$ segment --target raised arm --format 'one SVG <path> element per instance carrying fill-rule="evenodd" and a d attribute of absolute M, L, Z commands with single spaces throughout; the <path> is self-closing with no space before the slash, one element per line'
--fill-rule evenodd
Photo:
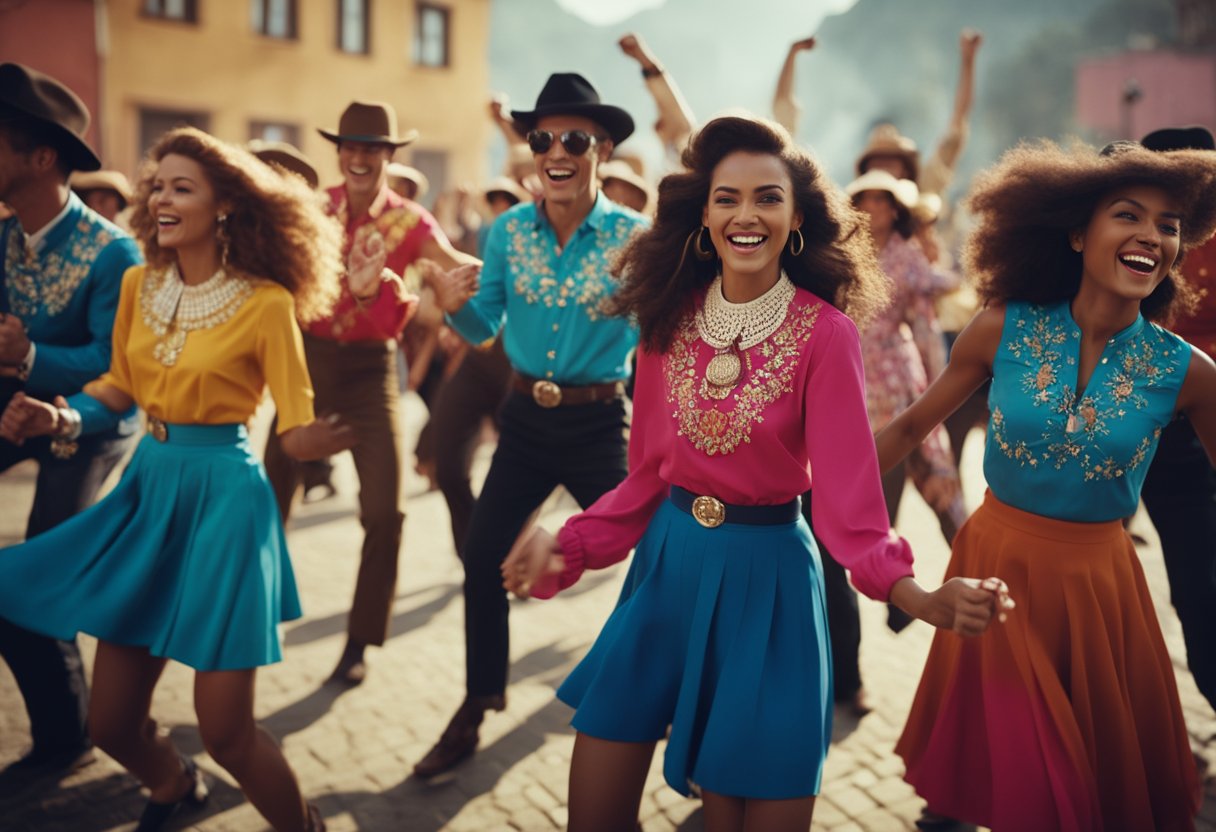
<path fill-rule="evenodd" d="M 516 130 L 514 122 L 510 117 L 507 107 L 508 99 L 504 93 L 497 93 L 492 96 L 488 105 L 489 114 L 492 121 L 502 134 L 508 145 L 523 144 L 527 139 Z"/>
<path fill-rule="evenodd" d="M 880 431 L 875 437 L 880 469 L 885 473 L 894 467 L 925 439 L 929 432 L 957 409 L 991 374 L 1004 323 L 1004 307 L 996 307 L 981 310 L 958 337 L 945 370 L 928 388 L 924 394 Z"/>
<path fill-rule="evenodd" d="M 949 184 L 959 157 L 966 143 L 969 129 L 969 121 L 974 99 L 975 75 L 975 59 L 983 37 L 977 30 L 968 28 L 961 32 L 959 41 L 960 67 L 954 106 L 946 131 L 936 147 L 933 155 L 922 168 L 919 185 L 923 191 L 941 195 Z"/>
<path fill-rule="evenodd" d="M 622 37 L 618 43 L 622 51 L 639 64 L 645 83 L 657 106 L 658 118 L 655 124 L 655 130 L 665 145 L 678 151 L 682 148 L 693 131 L 694 115 L 675 83 L 639 35 L 630 33 Z"/>
<path fill-rule="evenodd" d="M 816 42 L 815 37 L 808 37 L 791 44 L 778 79 L 773 100 L 773 117 L 788 130 L 791 136 L 795 136 L 802 108 L 794 96 L 794 82 L 796 59 L 799 52 L 812 50 Z"/>

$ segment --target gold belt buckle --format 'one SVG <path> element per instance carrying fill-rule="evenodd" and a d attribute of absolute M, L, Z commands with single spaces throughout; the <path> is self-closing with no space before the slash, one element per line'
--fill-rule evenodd
<path fill-rule="evenodd" d="M 725 505 L 715 497 L 702 495 L 697 497 L 693 500 L 691 513 L 696 521 L 705 528 L 714 528 L 721 525 L 725 519 Z"/>
<path fill-rule="evenodd" d="M 167 441 L 168 435 L 167 425 L 162 421 L 154 417 L 149 416 L 147 420 L 147 429 L 149 434 L 158 441 L 163 443 Z"/>
<path fill-rule="evenodd" d="M 553 408 L 561 404 L 562 394 L 561 388 L 554 382 L 547 380 L 537 380 L 532 387 L 532 396 L 535 402 L 542 408 Z"/>

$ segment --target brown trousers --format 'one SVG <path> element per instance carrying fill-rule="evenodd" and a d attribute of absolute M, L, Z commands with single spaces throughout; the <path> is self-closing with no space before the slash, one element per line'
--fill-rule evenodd
<path fill-rule="evenodd" d="M 402 453 L 396 347 L 394 342 L 341 343 L 304 334 L 305 353 L 316 396 L 317 415 L 335 414 L 355 432 L 356 443 L 351 451 L 359 481 L 360 518 L 365 534 L 355 593 L 349 617 L 348 632 L 352 641 L 370 645 L 382 645 L 388 632 L 391 607 L 394 599 L 404 518 L 402 491 Z M 301 482 L 300 465 L 285 454 L 277 437 L 277 419 L 265 451 L 265 466 L 285 523 L 288 518 L 292 502 Z"/>

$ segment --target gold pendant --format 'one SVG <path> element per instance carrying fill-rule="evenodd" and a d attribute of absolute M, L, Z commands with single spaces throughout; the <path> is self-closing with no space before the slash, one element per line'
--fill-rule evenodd
<path fill-rule="evenodd" d="M 732 351 L 722 351 L 713 356 L 707 366 L 705 376 L 711 385 L 722 387 L 733 387 L 737 382 L 741 373 L 741 362 L 738 354 Z"/>
<path fill-rule="evenodd" d="M 181 330 L 173 330 L 158 341 L 153 350 L 153 357 L 164 366 L 169 367 L 174 366 L 184 348 L 186 337 L 186 332 Z"/>

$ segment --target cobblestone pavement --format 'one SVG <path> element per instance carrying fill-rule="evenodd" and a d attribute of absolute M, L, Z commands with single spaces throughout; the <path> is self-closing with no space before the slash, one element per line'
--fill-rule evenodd
<path fill-rule="evenodd" d="M 567 708 L 554 699 L 554 689 L 588 648 L 614 604 L 625 571 L 623 566 L 590 575 L 555 602 L 512 602 L 512 670 L 508 710 L 487 716 L 479 754 L 441 783 L 422 784 L 408 774 L 439 734 L 463 695 L 462 573 L 452 547 L 446 508 L 438 492 L 423 493 L 419 479 L 410 473 L 408 517 L 390 641 L 370 654 L 370 674 L 364 685 L 351 691 L 323 684 L 341 649 L 361 537 L 355 507 L 356 488 L 348 456 L 338 460 L 338 497 L 299 509 L 288 534 L 307 617 L 284 626 L 286 661 L 260 671 L 256 716 L 281 743 L 309 798 L 320 805 L 331 830 L 548 830 L 566 826 L 566 780 L 573 739 Z M 885 609 L 863 601 L 863 673 L 875 711 L 859 721 L 840 713 L 815 816 L 816 830 L 910 830 L 923 804 L 901 778 L 902 762 L 891 751 L 908 708 L 930 640 L 929 627 L 918 623 L 896 637 L 884 627 Z M 86 832 L 131 828 L 143 801 L 137 782 L 105 756 L 64 781 L 0 795 L 0 829 Z M 187 817 L 192 828 L 217 832 L 265 829 L 265 824 L 224 772 L 202 750 L 192 710 L 190 670 L 171 663 L 157 690 L 153 712 L 184 752 L 193 756 L 213 783 L 213 798 L 200 813 Z M 1196 748 L 1216 766 L 1216 718 L 1185 670 L 1179 625 L 1170 608 L 1162 564 L 1151 525 L 1142 515 L 1132 527 L 1150 540 L 1140 550 L 1175 663 L 1187 722 Z M 700 804 L 664 786 L 659 754 L 646 785 L 641 817 L 645 832 L 702 830 Z M 898 526 L 917 551 L 919 575 L 932 586 L 943 572 L 948 552 L 929 510 L 909 488 Z M 34 469 L 25 465 L 0 477 L 0 545 L 19 539 L 31 498 Z M 26 716 L 11 675 L 0 662 L 0 768 L 19 757 L 28 741 Z M 977 505 L 982 489 L 979 436 L 970 440 L 964 465 L 969 505 Z M 1200 830 L 1216 831 L 1216 778 L 1208 777 Z M 553 529 L 573 509 L 572 502 L 558 498 L 547 505 L 541 522 Z M 407 402 L 406 419 L 413 436 L 423 408 L 412 396 Z M 91 663 L 95 643 L 82 637 L 86 661 Z M 487 456 L 483 449 L 477 468 L 484 472 Z"/>

